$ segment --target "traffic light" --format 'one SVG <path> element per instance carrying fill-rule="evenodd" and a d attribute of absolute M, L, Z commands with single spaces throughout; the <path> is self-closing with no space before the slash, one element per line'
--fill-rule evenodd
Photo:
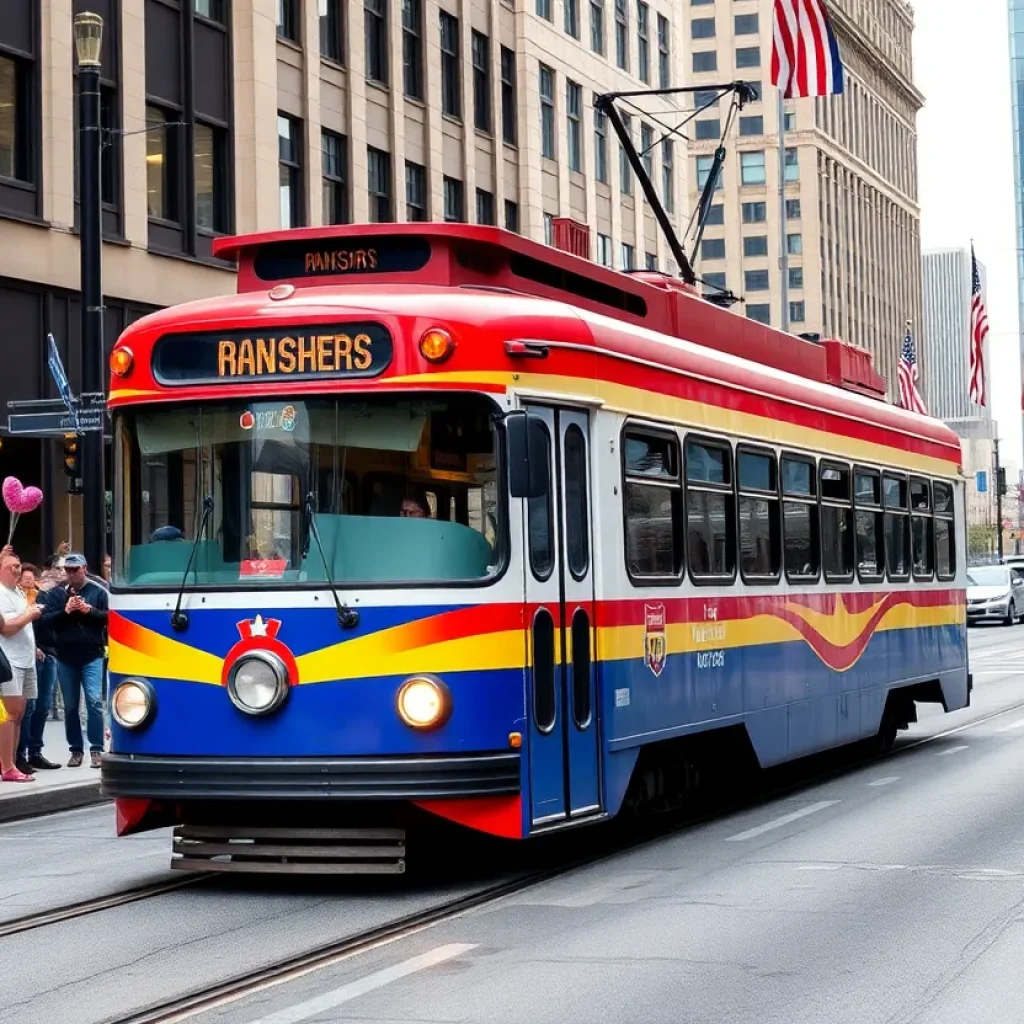
<path fill-rule="evenodd" d="M 1006 473 L 1005 468 L 999 467 L 997 471 L 997 482 L 999 495 L 1006 496 L 1008 492 L 1007 493 Z"/>
<path fill-rule="evenodd" d="M 72 479 L 77 479 L 81 476 L 80 453 L 80 440 L 76 434 L 65 434 L 63 444 L 63 461 L 65 474 Z"/>

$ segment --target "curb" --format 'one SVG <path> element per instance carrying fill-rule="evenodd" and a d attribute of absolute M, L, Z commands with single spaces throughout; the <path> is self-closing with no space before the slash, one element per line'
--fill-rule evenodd
<path fill-rule="evenodd" d="M 0 799 L 0 822 L 9 822 L 108 802 L 107 798 L 101 795 L 99 778 L 93 782 L 43 789 L 36 792 Z"/>

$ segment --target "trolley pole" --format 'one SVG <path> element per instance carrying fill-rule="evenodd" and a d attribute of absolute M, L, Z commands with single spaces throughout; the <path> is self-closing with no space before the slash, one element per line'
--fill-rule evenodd
<path fill-rule="evenodd" d="M 101 158 L 100 83 L 103 19 L 94 12 L 82 12 L 74 17 L 74 35 L 78 66 L 79 90 L 79 171 L 81 300 L 82 392 L 105 392 L 103 358 L 103 305 L 101 275 L 102 250 L 100 164 Z M 106 539 L 106 493 L 104 463 L 104 429 L 84 434 L 82 467 L 83 485 L 84 553 L 92 573 L 102 574 Z"/>
<path fill-rule="evenodd" d="M 1000 464 L 999 451 L 999 441 L 997 437 L 994 441 L 995 483 L 996 501 L 997 558 L 1000 564 L 1003 559 L 1003 530 L 1002 526 L 1003 518 L 1002 500 L 1005 488 L 1004 471 Z"/>

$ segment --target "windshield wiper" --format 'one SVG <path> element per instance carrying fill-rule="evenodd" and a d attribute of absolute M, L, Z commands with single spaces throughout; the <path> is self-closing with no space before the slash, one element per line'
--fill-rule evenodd
<path fill-rule="evenodd" d="M 202 505 L 203 511 L 186 567 L 179 589 L 175 607 L 170 620 L 172 628 L 179 633 L 188 629 L 189 621 L 188 613 L 181 610 L 181 604 L 194 558 L 212 512 L 214 503 L 212 495 L 208 495 L 203 498 Z"/>
<path fill-rule="evenodd" d="M 350 608 L 342 602 L 335 584 L 332 578 L 314 515 L 314 496 L 311 491 L 306 497 L 305 506 L 308 533 L 306 547 L 308 551 L 308 535 L 311 534 L 316 543 L 323 565 L 326 580 L 330 589 L 336 605 L 339 626 L 343 629 L 353 629 L 358 625 L 359 619 L 358 611 Z"/>

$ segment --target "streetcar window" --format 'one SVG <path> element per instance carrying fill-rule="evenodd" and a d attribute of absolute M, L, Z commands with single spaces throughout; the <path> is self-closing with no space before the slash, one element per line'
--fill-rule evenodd
<path fill-rule="evenodd" d="M 555 660 L 555 634 L 553 618 L 547 608 L 540 608 L 534 618 L 531 631 L 532 645 L 533 709 L 536 726 L 542 732 L 550 732 L 555 725 L 557 710 Z"/>
<path fill-rule="evenodd" d="M 689 439 L 686 446 L 687 506 L 687 547 L 691 577 L 697 582 L 704 580 L 720 581 L 735 576 L 735 521 L 731 466 L 732 449 L 729 445 Z"/>
<path fill-rule="evenodd" d="M 739 449 L 737 453 L 737 475 L 740 495 L 738 501 L 740 571 L 745 582 L 768 583 L 778 580 L 781 568 L 781 528 L 780 505 L 777 490 L 777 467 L 775 455 Z"/>
<path fill-rule="evenodd" d="M 878 471 L 858 469 L 855 474 L 855 499 L 856 561 L 859 578 L 863 583 L 882 579 L 885 571 L 884 553 L 885 549 L 884 515 L 881 509 L 881 476 Z"/>
<path fill-rule="evenodd" d="M 905 580 L 909 578 L 910 560 L 910 527 L 908 511 L 908 491 L 906 478 L 886 473 L 883 477 L 883 492 L 885 500 L 885 541 L 886 563 L 889 578 L 893 580 Z"/>
<path fill-rule="evenodd" d="M 814 464 L 811 460 L 791 456 L 782 458 L 784 563 L 787 579 L 803 582 L 817 580 L 820 569 L 819 519 L 815 491 L 816 476 Z"/>
<path fill-rule="evenodd" d="M 912 515 L 911 520 L 912 563 L 915 580 L 930 580 L 933 572 L 933 524 L 930 512 L 930 485 L 928 481 L 918 478 L 911 478 L 910 495 Z"/>
<path fill-rule="evenodd" d="M 956 569 L 953 490 L 950 484 L 934 481 L 933 486 L 935 560 L 936 577 L 941 580 L 950 580 L 954 578 Z"/>
<path fill-rule="evenodd" d="M 528 551 L 531 570 L 537 579 L 542 581 L 550 578 L 554 565 L 554 524 L 552 510 L 552 487 L 543 495 L 527 500 Z M 542 428 L 549 441 L 545 456 L 548 461 L 547 479 L 553 480 L 554 476 L 550 471 L 550 435 L 545 423 Z"/>
<path fill-rule="evenodd" d="M 827 582 L 840 582 L 852 580 L 854 571 L 854 515 L 852 505 L 851 478 L 850 469 L 846 465 L 822 461 L 819 468 L 821 508 L 822 567 Z"/>
<path fill-rule="evenodd" d="M 629 430 L 624 436 L 625 470 L 624 492 L 627 570 L 634 582 L 674 584 L 678 582 L 683 564 L 681 536 L 682 508 L 682 482 L 679 470 L 679 443 L 674 436 Z"/>
<path fill-rule="evenodd" d="M 567 552 L 567 561 L 569 569 L 575 579 L 580 580 L 586 575 L 589 562 L 588 535 L 589 530 L 587 496 L 587 460 L 586 443 L 581 429 L 574 423 L 567 427 L 564 442 L 564 464 Z"/>

